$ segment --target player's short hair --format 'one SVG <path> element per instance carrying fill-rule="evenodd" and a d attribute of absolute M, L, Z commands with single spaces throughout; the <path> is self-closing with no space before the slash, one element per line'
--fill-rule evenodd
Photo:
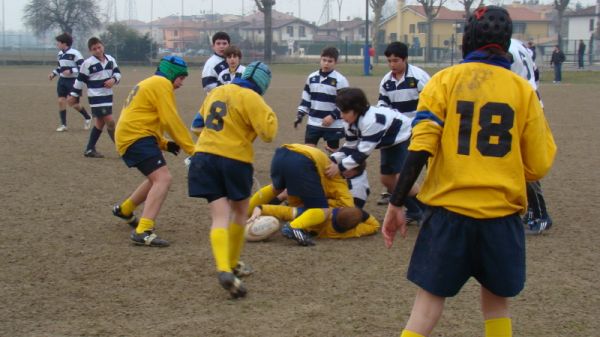
<path fill-rule="evenodd" d="M 342 207 L 337 209 L 335 216 L 335 224 L 334 228 L 339 232 L 344 232 L 354 228 L 363 221 L 365 213 L 362 209 L 355 207 Z"/>
<path fill-rule="evenodd" d="M 225 32 L 219 31 L 212 36 L 212 42 L 213 46 L 215 44 L 217 40 L 226 40 L 229 44 L 230 42 L 230 36 Z"/>
<path fill-rule="evenodd" d="M 338 48 L 332 47 L 331 46 L 323 49 L 320 56 L 323 57 L 330 57 L 332 58 L 337 62 L 339 55 L 339 51 L 336 49 Z"/>
<path fill-rule="evenodd" d="M 402 59 L 406 59 L 408 56 L 408 49 L 407 45 L 401 42 L 391 42 L 387 47 L 384 53 L 385 56 L 388 57 L 394 56 L 398 57 Z"/>
<path fill-rule="evenodd" d="M 512 33 L 512 21 L 507 10 L 501 7 L 491 5 L 478 8 L 468 18 L 464 30 L 462 45 L 463 57 L 475 50 L 485 48 L 493 52 L 499 49 L 505 53 L 508 51 Z"/>
<path fill-rule="evenodd" d="M 55 40 L 58 42 L 64 43 L 68 45 L 69 47 L 72 45 L 73 41 L 73 39 L 71 35 L 70 34 L 65 32 L 55 37 Z"/>
<path fill-rule="evenodd" d="M 359 115 L 364 115 L 370 106 L 367 98 L 363 90 L 359 88 L 348 87 L 340 89 L 337 93 L 336 100 L 336 105 L 340 111 L 344 112 L 352 110 Z"/>
<path fill-rule="evenodd" d="M 97 44 L 102 44 L 103 46 L 103 42 L 97 37 L 91 37 L 88 41 L 88 49 L 91 50 L 92 46 L 93 46 Z"/>
<path fill-rule="evenodd" d="M 239 47 L 238 47 L 234 45 L 230 45 L 225 49 L 223 54 L 226 58 L 232 56 L 236 56 L 240 58 L 241 60 L 242 56 L 242 53 Z"/>

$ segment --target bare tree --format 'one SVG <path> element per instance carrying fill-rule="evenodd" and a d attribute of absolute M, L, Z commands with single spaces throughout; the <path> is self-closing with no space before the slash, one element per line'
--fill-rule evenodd
<path fill-rule="evenodd" d="M 422 6 L 427 19 L 427 41 L 425 59 L 429 62 L 431 62 L 433 58 L 432 51 L 432 44 L 433 34 L 432 30 L 433 26 L 433 21 L 437 16 L 441 8 L 448 0 L 417 0 Z"/>
<path fill-rule="evenodd" d="M 553 2 L 553 6 L 557 12 L 557 43 L 562 50 L 562 30 L 564 13 L 567 8 L 569 4 L 570 0 L 554 0 Z"/>
<path fill-rule="evenodd" d="M 97 28 L 101 26 L 101 22 L 99 18 L 100 9 L 96 1 L 92 0 L 32 0 L 25 6 L 23 19 L 26 25 L 32 29 L 36 35 L 41 36 L 46 32 L 50 30 L 57 29 L 71 34 L 75 31 L 81 33 L 85 33 L 89 31 L 93 28 Z"/>
<path fill-rule="evenodd" d="M 465 13 L 465 19 L 468 18 L 471 13 L 471 8 L 476 1 L 477 0 L 458 0 L 459 3 L 463 5 Z M 483 4 L 484 0 L 479 0 L 479 2 L 476 8 L 481 7 Z"/>
<path fill-rule="evenodd" d="M 275 4 L 276 0 L 255 0 L 258 10 L 263 13 L 264 17 L 264 59 L 266 63 L 271 63 L 272 45 L 272 9 Z"/>
<path fill-rule="evenodd" d="M 371 35 L 372 47 L 374 48 L 375 54 L 374 60 L 376 64 L 378 59 L 377 56 L 378 54 L 377 49 L 378 39 L 380 28 L 379 30 L 379 25 L 381 21 L 382 17 L 382 10 L 385 5 L 387 0 L 369 0 L 369 4 L 372 9 L 374 13 L 374 17 L 371 30 Z"/>

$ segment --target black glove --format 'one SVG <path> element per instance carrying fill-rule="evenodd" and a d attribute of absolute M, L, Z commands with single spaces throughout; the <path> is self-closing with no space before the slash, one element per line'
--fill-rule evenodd
<path fill-rule="evenodd" d="M 294 128 L 297 128 L 300 123 L 301 125 L 304 115 L 304 113 L 300 111 L 298 111 L 296 119 L 294 122 Z"/>
<path fill-rule="evenodd" d="M 174 142 L 172 141 L 168 141 L 167 146 L 167 151 L 175 155 L 176 156 L 179 154 L 180 150 L 180 146 Z"/>

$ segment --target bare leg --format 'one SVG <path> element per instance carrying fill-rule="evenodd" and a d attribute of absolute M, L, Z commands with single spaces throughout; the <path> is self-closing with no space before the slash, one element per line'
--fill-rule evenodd
<path fill-rule="evenodd" d="M 139 205 L 145 202 L 145 201 L 152 186 L 151 180 L 147 179 L 141 183 L 131 195 L 129 198 L 130 198 L 135 205 Z"/>
<path fill-rule="evenodd" d="M 509 309 L 508 298 L 495 295 L 485 288 L 481 286 L 481 306 L 483 315 L 485 320 L 500 318 L 509 317 Z"/>
<path fill-rule="evenodd" d="M 429 336 L 441 316 L 444 307 L 445 299 L 444 297 L 440 297 L 432 294 L 423 289 L 419 289 L 416 296 L 410 316 L 405 328 L 406 329 L 425 336 Z"/>
<path fill-rule="evenodd" d="M 153 172 L 147 177 L 150 182 L 151 186 L 147 194 L 145 205 L 142 215 L 143 218 L 153 219 L 154 220 L 158 214 L 163 203 L 166 198 L 169 188 L 171 184 L 172 178 L 167 166 L 163 166 Z M 135 202 L 135 199 L 131 199 Z M 139 190 L 141 186 L 140 184 Z"/>
<path fill-rule="evenodd" d="M 229 225 L 230 212 L 231 210 L 229 202 L 226 197 L 221 198 L 216 200 L 210 203 L 211 214 L 212 222 L 211 229 L 222 228 L 226 229 Z"/>

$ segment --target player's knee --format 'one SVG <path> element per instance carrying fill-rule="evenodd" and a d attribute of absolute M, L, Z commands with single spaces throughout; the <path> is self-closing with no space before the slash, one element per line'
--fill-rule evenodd
<path fill-rule="evenodd" d="M 107 130 L 112 131 L 114 131 L 116 127 L 116 124 L 114 120 L 110 120 L 105 122 L 107 129 Z"/>

